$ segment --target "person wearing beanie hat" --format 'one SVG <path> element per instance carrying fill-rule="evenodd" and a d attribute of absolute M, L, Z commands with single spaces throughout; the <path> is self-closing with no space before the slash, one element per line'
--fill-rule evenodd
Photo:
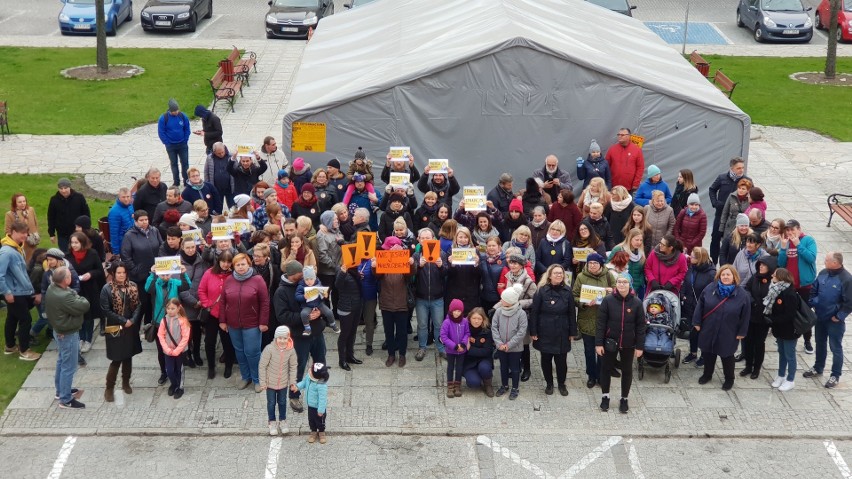
<path fill-rule="evenodd" d="M 318 279 L 316 269 L 312 266 L 305 266 L 303 269 L 303 276 L 296 289 L 296 299 L 302 308 L 300 313 L 303 327 L 304 327 L 303 336 L 311 336 L 312 332 L 312 328 L 310 322 L 310 315 L 314 309 L 318 309 L 328 325 L 335 333 L 339 333 L 340 329 L 336 322 L 334 315 L 330 308 L 322 300 L 328 297 L 328 289 L 325 289 L 325 293 L 313 288 L 323 288 L 323 283 Z M 307 292 L 305 288 L 312 288 L 312 290 Z"/>
<path fill-rule="evenodd" d="M 337 158 L 333 158 L 327 162 L 327 167 L 332 167 L 338 170 L 342 167 L 341 166 L 340 162 Z"/>
<path fill-rule="evenodd" d="M 660 168 L 655 165 L 648 166 L 648 177 L 639 187 L 634 196 L 634 200 L 638 205 L 647 206 L 651 201 L 655 190 L 663 192 L 665 196 L 665 200 L 666 204 L 670 204 L 672 199 L 672 195 L 667 184 L 663 181 Z"/>
<path fill-rule="evenodd" d="M 578 179 L 583 180 L 583 184 L 582 189 L 585 190 L 589 185 L 592 179 L 599 177 L 603 179 L 608 189 L 612 189 L 611 170 L 609 164 L 602 156 L 600 147 L 594 138 L 590 145 L 588 156 L 584 160 L 581 156 L 577 158 L 577 171 Z M 557 198 L 551 198 L 556 202 Z"/>
<path fill-rule="evenodd" d="M 343 203 L 348 205 L 353 195 L 357 190 L 355 183 L 363 181 L 365 183 L 364 190 L 369 194 L 377 195 L 373 183 L 374 177 L 372 171 L 372 161 L 367 159 L 362 147 L 358 147 L 354 159 L 349 162 L 349 166 L 346 175 L 348 182 L 343 198 Z"/>
<path fill-rule="evenodd" d="M 502 271 L 498 279 L 497 292 L 502 296 L 505 289 L 511 288 L 515 285 L 521 285 L 521 293 L 519 297 L 519 303 L 521 308 L 528 312 L 532 304 L 532 299 L 537 289 L 536 284 L 533 279 L 532 265 L 534 261 L 523 255 L 517 246 L 512 246 L 505 249 L 505 253 L 507 260 L 507 265 Z M 525 334 L 521 348 L 521 359 L 520 380 L 525 383 L 531 376 L 531 362 L 530 339 L 529 335 Z"/>
<path fill-rule="evenodd" d="M 288 434 L 289 430 L 286 420 L 287 399 L 289 391 L 296 391 L 298 359 L 290 333 L 290 329 L 286 326 L 279 326 L 275 329 L 273 341 L 264 348 L 261 354 L 259 362 L 259 385 L 261 389 L 266 391 L 269 435 L 272 436 Z M 278 409 L 278 415 L 276 418 L 276 405 Z"/>
<path fill-rule="evenodd" d="M 519 301 L 524 290 L 522 284 L 515 284 L 507 287 L 501 294 L 501 300 L 496 306 L 492 322 L 492 334 L 497 351 L 497 356 L 500 362 L 501 385 L 495 396 L 500 397 L 510 391 L 509 399 L 513 400 L 518 397 L 524 337 L 527 333 L 527 313 L 522 309 Z M 509 388 L 509 381 L 511 377 L 511 392 Z"/>
<path fill-rule="evenodd" d="M 295 218 L 302 216 L 309 218 L 315 230 L 318 230 L 320 225 L 320 217 L 322 212 L 318 204 L 318 199 L 316 195 L 316 189 L 312 183 L 306 183 L 301 187 L 300 195 L 294 203 L 291 209 L 291 215 Z"/>
<path fill-rule="evenodd" d="M 582 338 L 584 347 L 585 371 L 587 378 L 587 387 L 591 388 L 600 381 L 601 375 L 600 365 L 601 357 L 595 354 L 595 344 L 596 324 L 600 301 L 606 293 L 599 293 L 598 297 L 590 301 L 581 300 L 581 293 L 584 287 L 599 288 L 598 291 L 611 291 L 615 284 L 615 279 L 604 266 L 606 260 L 600 253 L 592 253 L 587 256 L 585 264 L 576 276 L 572 291 L 574 301 L 578 308 L 577 318 L 578 328 Z"/>
<path fill-rule="evenodd" d="M 586 260 L 587 264 L 592 262 L 596 263 L 600 266 L 603 266 L 606 262 L 603 256 L 595 252 L 588 255 Z"/>
<path fill-rule="evenodd" d="M 520 226 L 529 226 L 529 221 L 523 210 L 523 204 L 521 199 L 517 198 L 514 198 L 510 201 L 507 215 L 504 217 L 503 226 L 505 230 L 506 238 L 502 238 L 504 243 L 509 241 L 512 237 L 516 235 L 516 231 Z"/>
<path fill-rule="evenodd" d="M 52 258 L 59 260 L 63 260 L 65 259 L 65 255 L 60 249 L 56 248 L 49 248 L 45 254 L 47 257 Z"/>
<path fill-rule="evenodd" d="M 166 150 L 170 163 L 173 179 L 173 187 L 186 183 L 188 178 L 189 158 L 188 142 L 191 134 L 190 127 L 190 121 L 187 115 L 181 111 L 176 100 L 172 97 L 168 102 L 168 110 L 159 117 L 158 124 L 158 135 Z"/>
<path fill-rule="evenodd" d="M 677 215 L 673 233 L 676 239 L 682 243 L 687 254 L 691 254 L 694 248 L 702 246 L 707 230 L 708 219 L 700 204 L 700 199 L 698 193 L 691 193 L 688 198 L 686 207 L 681 210 Z"/>
<path fill-rule="evenodd" d="M 539 181 L 542 185 L 541 189 L 550 196 L 550 200 L 555 200 L 562 189 L 573 189 L 573 181 L 570 174 L 570 169 L 563 170 L 559 168 L 559 161 L 555 154 L 550 154 L 545 159 L 545 164 L 542 168 L 538 169 L 533 172 L 533 178 Z"/>
<path fill-rule="evenodd" d="M 195 108 L 194 113 L 196 117 L 201 118 L 202 128 L 193 132 L 195 134 L 199 136 L 203 136 L 203 141 L 205 145 L 208 156 L 212 150 L 214 144 L 218 142 L 223 142 L 223 130 L 221 120 L 216 114 L 209 110 L 203 105 L 198 104 Z"/>
<path fill-rule="evenodd" d="M 250 203 L 251 199 L 249 195 L 245 194 L 239 194 L 234 197 L 235 207 L 236 210 L 239 210 L 246 206 Z"/>
<path fill-rule="evenodd" d="M 461 384 L 465 355 L 468 349 L 470 334 L 468 319 L 464 315 L 464 303 L 458 299 L 453 299 L 449 304 L 448 312 L 441 326 L 440 335 L 441 341 L 445 348 L 447 359 L 447 390 L 446 394 L 448 398 L 458 397 L 462 396 Z"/>
<path fill-rule="evenodd" d="M 278 203 L 283 205 L 290 209 L 298 198 L 299 194 L 290 179 L 290 175 L 286 169 L 280 169 L 277 174 L 277 180 L 273 186 L 273 188 L 276 193 Z"/>
<path fill-rule="evenodd" d="M 719 224 L 719 228 L 722 233 L 723 239 L 727 238 L 737 226 L 738 216 L 749 208 L 749 198 L 748 191 L 752 188 L 753 184 L 750 179 L 744 177 L 739 180 L 735 189 L 727 198 L 722 211 Z M 719 264 L 725 264 L 720 262 Z"/>
<path fill-rule="evenodd" d="M 295 158 L 289 171 L 290 178 L 297 191 L 301 192 L 302 186 L 307 183 L 311 183 L 312 175 L 311 165 L 302 158 L 300 157 Z"/>
<path fill-rule="evenodd" d="M 743 226 L 749 226 L 749 220 L 747 215 L 743 213 L 739 213 L 736 217 L 736 221 L 735 225 L 738 227 Z"/>
<path fill-rule="evenodd" d="M 180 226 L 182 230 L 188 230 L 197 229 L 196 220 L 197 220 L 197 216 L 194 212 L 192 213 L 183 214 L 180 218 L 178 222 L 178 226 Z"/>
<path fill-rule="evenodd" d="M 318 440 L 320 444 L 326 444 L 327 440 L 325 431 L 326 429 L 328 384 L 329 376 L 328 368 L 322 362 L 314 362 L 309 371 L 309 374 L 297 383 L 296 387 L 305 394 L 305 401 L 308 405 L 308 421 L 311 432 L 307 439 L 308 443 L 313 444 Z"/>
<path fill-rule="evenodd" d="M 72 189 L 70 179 L 61 177 L 57 184 L 57 193 L 50 198 L 47 213 L 47 229 L 51 242 L 58 245 L 61 250 L 67 251 L 70 235 L 76 230 L 75 219 L 82 215 L 91 216 L 89 206 L 85 197 L 80 193 Z M 26 222 L 29 227 L 28 234 L 38 233 L 39 229 L 33 227 L 36 220 L 35 214 L 31 215 L 27 214 Z M 18 216 L 24 216 L 21 211 Z"/>

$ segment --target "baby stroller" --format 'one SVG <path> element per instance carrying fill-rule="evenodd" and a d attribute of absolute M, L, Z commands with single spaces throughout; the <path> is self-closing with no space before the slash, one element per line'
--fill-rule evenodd
<path fill-rule="evenodd" d="M 676 348 L 677 334 L 677 328 L 680 318 L 680 304 L 678 296 L 674 293 L 666 290 L 657 290 L 647 295 L 643 303 L 643 307 L 646 314 L 647 326 L 644 352 L 642 357 L 637 362 L 638 379 L 643 379 L 645 367 L 664 368 L 664 383 L 669 383 L 672 371 L 672 357 L 674 361 L 674 368 L 678 368 L 681 360 L 681 350 Z M 652 319 L 647 311 L 650 304 L 661 304 L 667 314 L 663 319 L 657 318 Z"/>

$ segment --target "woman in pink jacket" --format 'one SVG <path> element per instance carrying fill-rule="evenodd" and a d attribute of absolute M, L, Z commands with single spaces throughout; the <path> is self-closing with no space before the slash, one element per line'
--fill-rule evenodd
<path fill-rule="evenodd" d="M 222 342 L 225 367 L 224 374 L 225 379 L 231 377 L 233 365 L 236 359 L 232 343 L 229 334 L 219 328 L 220 307 L 222 289 L 226 278 L 231 275 L 232 269 L 233 254 L 229 251 L 223 251 L 215 261 L 214 265 L 203 274 L 198 291 L 199 301 L 203 309 L 199 315 L 205 329 L 205 350 L 208 367 L 208 378 L 212 380 L 215 376 L 216 360 L 215 354 L 217 333 Z"/>
<path fill-rule="evenodd" d="M 655 290 L 664 289 L 678 294 L 688 269 L 687 256 L 682 253 L 684 247 L 671 233 L 663 236 L 660 242 L 649 255 L 645 265 L 645 275 L 649 293 Z"/>
<path fill-rule="evenodd" d="M 165 356 L 166 373 L 171 383 L 168 389 L 168 395 L 180 400 L 184 393 L 183 384 L 183 361 L 191 333 L 191 327 L 179 299 L 173 298 L 166 303 L 166 313 L 160 324 L 158 331 L 158 337 Z"/>

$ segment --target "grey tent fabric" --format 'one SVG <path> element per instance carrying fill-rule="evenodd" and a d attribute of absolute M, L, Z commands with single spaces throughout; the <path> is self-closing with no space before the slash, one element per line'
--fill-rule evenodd
<path fill-rule="evenodd" d="M 334 156 L 345 165 L 360 145 L 380 170 L 390 145 L 410 146 L 421 170 L 429 158 L 448 158 L 460 184 L 494 185 L 502 171 L 522 180 L 544 164 L 545 155 L 556 154 L 562 168 L 574 172 L 574 159 L 587 154 L 591 139 L 596 139 L 604 151 L 614 142 L 617 129 L 624 126 L 645 137 L 644 152 L 646 164 L 658 164 L 665 180 L 672 185 L 680 168 L 692 168 L 707 204 L 706 188 L 733 156 L 748 156 L 750 118 L 721 93 L 678 53 L 637 20 L 579 0 L 380 0 L 324 19 L 305 51 L 283 123 L 284 145 L 290 145 L 293 122 L 318 122 L 326 124 L 326 153 L 290 151 L 291 158 L 301 156 L 318 167 Z"/>

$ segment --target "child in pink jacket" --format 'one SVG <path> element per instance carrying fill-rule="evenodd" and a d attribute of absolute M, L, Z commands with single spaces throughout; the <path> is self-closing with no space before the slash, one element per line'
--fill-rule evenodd
<path fill-rule="evenodd" d="M 183 359 L 191 334 L 191 327 L 183 307 L 178 298 L 173 298 L 167 301 L 165 317 L 161 320 L 158 332 L 159 344 L 164 353 L 166 373 L 170 381 L 168 394 L 178 400 L 184 395 L 183 382 Z"/>

